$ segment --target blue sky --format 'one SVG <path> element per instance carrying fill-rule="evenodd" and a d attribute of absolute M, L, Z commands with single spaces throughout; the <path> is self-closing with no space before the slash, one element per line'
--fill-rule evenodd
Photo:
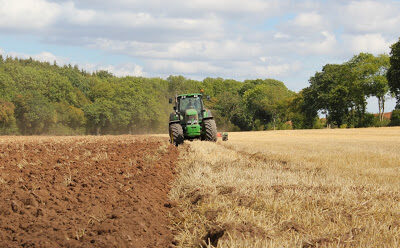
<path fill-rule="evenodd" d="M 308 85 L 308 79 L 326 63 L 342 63 L 360 52 L 369 52 L 374 54 L 389 53 L 391 45 L 400 38 L 400 1 L 388 0 L 370 0 L 366 1 L 330 0 L 321 1 L 311 0 L 189 0 L 184 1 L 172 0 L 167 1 L 153 0 L 117 0 L 113 1 L 97 0 L 64 1 L 56 0 L 0 0 L 0 54 L 12 56 L 29 57 L 52 62 L 56 60 L 58 64 L 76 64 L 89 71 L 107 69 L 120 76 L 131 75 L 153 77 L 166 77 L 170 75 L 181 75 L 200 80 L 206 77 L 218 77 L 239 79 L 272 78 L 282 80 L 291 90 L 298 91 Z M 371 98 L 368 109 L 373 112 L 377 111 L 376 102 Z M 387 110 L 393 109 L 395 100 L 388 100 Z"/>

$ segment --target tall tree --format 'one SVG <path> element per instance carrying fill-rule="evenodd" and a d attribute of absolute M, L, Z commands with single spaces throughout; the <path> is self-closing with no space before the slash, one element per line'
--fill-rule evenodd
<path fill-rule="evenodd" d="M 313 100 L 317 98 L 317 96 L 311 94 L 315 94 L 315 92 L 312 92 L 310 88 L 305 88 L 297 94 L 288 99 L 287 107 L 286 112 L 288 118 L 292 123 L 293 128 L 298 129 L 309 129 L 314 128 L 316 121 L 318 117 L 318 109 L 316 101 Z"/>
<path fill-rule="evenodd" d="M 275 80 L 268 80 L 254 82 L 254 86 L 249 88 L 245 91 L 243 96 L 243 100 L 246 104 L 247 110 L 253 118 L 252 124 L 253 128 L 257 129 L 262 128 L 261 125 L 265 127 L 270 122 L 275 130 L 277 123 L 278 122 L 282 121 L 279 115 L 279 110 L 281 105 L 283 101 L 293 95 L 293 92 L 289 91 L 283 83 L 279 81 Z M 258 124 L 261 127 L 257 127 Z"/>
<path fill-rule="evenodd" d="M 378 69 L 374 75 L 373 74 L 371 85 L 371 95 L 375 96 L 378 100 L 379 115 L 380 121 L 383 121 L 383 118 L 385 110 L 385 105 L 386 97 L 389 91 L 389 84 L 386 76 L 389 68 L 390 63 L 389 60 L 389 56 L 385 55 L 380 55 L 377 59 L 376 61 L 379 68 Z"/>
<path fill-rule="evenodd" d="M 327 115 L 328 124 L 329 123 L 339 126 L 343 124 L 347 124 L 349 120 L 348 118 L 355 106 L 355 102 L 353 99 L 354 94 L 352 91 L 352 85 L 355 80 L 353 73 L 349 65 L 344 64 L 342 65 L 333 65 L 329 64 L 324 66 L 322 72 L 317 72 L 314 76 L 310 78 L 310 86 L 303 90 L 308 94 L 304 94 L 304 101 L 311 105 L 316 109 L 325 111 Z"/>
<path fill-rule="evenodd" d="M 390 67 L 387 74 L 387 78 L 389 83 L 390 90 L 395 96 L 397 100 L 397 104 L 395 108 L 400 109 L 400 38 L 399 41 L 391 46 L 390 59 Z"/>
<path fill-rule="evenodd" d="M 105 134 L 107 129 L 110 128 L 116 114 L 118 107 L 113 101 L 105 99 L 100 98 L 93 103 L 89 105 L 85 106 L 84 111 L 85 116 L 87 120 L 87 132 L 90 134 L 97 134 L 95 135 Z"/>
<path fill-rule="evenodd" d="M 363 97 L 362 102 L 365 102 L 365 98 L 369 96 L 373 96 L 377 98 L 378 102 L 379 111 L 379 115 L 381 122 L 383 119 L 383 115 L 385 108 L 385 104 L 386 96 L 388 92 L 389 88 L 388 83 L 386 76 L 389 66 L 389 56 L 384 54 L 377 56 L 371 54 L 365 53 L 361 53 L 353 57 L 348 63 L 352 67 L 356 80 L 353 84 L 357 91 L 361 93 L 358 97 Z M 361 116 L 365 114 L 364 110 Z"/>
<path fill-rule="evenodd" d="M 32 92 L 33 94 L 24 95 L 20 95 L 16 97 L 14 101 L 15 107 L 15 115 L 17 120 L 17 124 L 21 133 L 24 134 L 33 135 L 42 134 L 48 132 L 50 126 L 56 122 L 56 114 L 54 106 L 42 95 L 37 93 Z"/>

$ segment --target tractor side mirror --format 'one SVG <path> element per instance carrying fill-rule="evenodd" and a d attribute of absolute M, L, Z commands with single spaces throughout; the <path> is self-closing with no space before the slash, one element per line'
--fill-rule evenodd
<path fill-rule="evenodd" d="M 210 100 L 210 96 L 208 94 L 206 97 L 207 100 Z"/>
<path fill-rule="evenodd" d="M 174 111 L 176 111 L 176 106 L 173 106 Z"/>
<path fill-rule="evenodd" d="M 172 104 L 173 101 L 172 98 L 169 98 L 169 104 Z"/>

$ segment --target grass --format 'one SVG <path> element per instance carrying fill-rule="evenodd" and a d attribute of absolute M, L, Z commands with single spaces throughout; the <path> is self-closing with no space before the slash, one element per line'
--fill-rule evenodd
<path fill-rule="evenodd" d="M 348 129 L 230 133 L 229 141 L 215 144 L 207 142 L 188 142 L 180 147 L 181 157 L 178 170 L 179 175 L 170 194 L 171 199 L 177 202 L 179 211 L 173 218 L 177 242 L 180 247 L 365 247 L 400 247 L 400 128 L 370 128 L 368 129 Z"/>

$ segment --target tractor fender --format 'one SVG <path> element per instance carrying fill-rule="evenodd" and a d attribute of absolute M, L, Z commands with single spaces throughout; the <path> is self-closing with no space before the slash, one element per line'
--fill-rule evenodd
<path fill-rule="evenodd" d="M 180 121 L 178 120 L 174 121 L 170 121 L 169 124 L 169 125 L 177 123 L 180 123 Z"/>
<path fill-rule="evenodd" d="M 207 109 L 208 110 L 204 110 L 203 116 L 203 120 L 212 119 L 214 118 L 212 115 L 211 111 Z"/>
<path fill-rule="evenodd" d="M 170 118 L 169 119 L 170 123 L 175 123 L 180 121 L 179 115 L 175 112 L 170 114 Z"/>

